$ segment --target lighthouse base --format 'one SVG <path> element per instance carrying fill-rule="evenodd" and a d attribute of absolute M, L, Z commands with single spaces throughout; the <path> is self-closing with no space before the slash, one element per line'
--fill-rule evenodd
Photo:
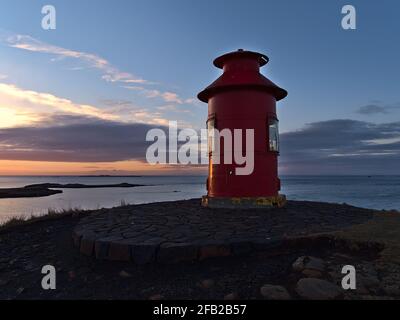
<path fill-rule="evenodd" d="M 215 208 L 249 209 L 252 208 L 279 208 L 285 206 L 286 202 L 286 195 L 277 195 L 279 196 L 265 197 L 216 197 L 202 196 L 202 206 L 206 207 Z"/>

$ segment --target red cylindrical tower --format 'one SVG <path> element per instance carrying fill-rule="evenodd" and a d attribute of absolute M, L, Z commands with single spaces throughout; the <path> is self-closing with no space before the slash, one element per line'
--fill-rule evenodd
<path fill-rule="evenodd" d="M 276 102 L 287 96 L 287 92 L 270 81 L 259 72 L 260 67 L 268 63 L 268 57 L 260 53 L 240 50 L 223 55 L 214 60 L 214 66 L 223 69 L 223 74 L 214 82 L 204 90 L 197 95 L 201 101 L 208 103 L 208 113 L 207 126 L 209 134 L 209 173 L 207 181 L 207 196 L 203 196 L 203 205 L 213 207 L 265 207 L 282 206 L 285 202 L 285 196 L 279 195 L 280 185 L 277 169 L 277 159 L 279 152 L 278 119 L 276 113 Z M 242 141 L 238 143 L 242 148 L 243 155 L 247 152 L 253 156 L 253 170 L 243 170 L 246 165 L 251 169 L 251 161 L 245 164 L 235 158 L 234 141 L 236 137 L 234 130 L 241 129 Z M 253 130 L 254 138 L 253 144 L 246 140 L 246 130 Z M 219 142 L 220 147 L 218 152 L 210 146 Z M 231 133 L 232 147 L 230 147 L 229 131 Z M 238 174 L 238 168 L 242 168 L 242 172 Z M 216 136 L 214 132 L 219 132 L 220 137 Z"/>

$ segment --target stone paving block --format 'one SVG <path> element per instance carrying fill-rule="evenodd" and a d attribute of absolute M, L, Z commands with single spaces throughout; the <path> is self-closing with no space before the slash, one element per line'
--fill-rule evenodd
<path fill-rule="evenodd" d="M 132 245 L 131 248 L 131 255 L 133 262 L 139 265 L 142 265 L 151 263 L 155 261 L 156 259 L 156 252 L 158 248 L 158 245 L 154 244 L 140 244 L 136 245 Z"/>
<path fill-rule="evenodd" d="M 192 261 L 197 259 L 198 247 L 190 243 L 165 243 L 160 246 L 157 257 L 157 262 L 168 264 L 169 263 L 175 263 L 185 261 Z"/>
<path fill-rule="evenodd" d="M 95 243 L 95 253 L 96 259 L 103 260 L 103 259 L 107 259 L 109 254 L 109 250 L 110 242 L 109 242 L 106 240 L 97 240 Z"/>
<path fill-rule="evenodd" d="M 231 245 L 232 254 L 236 256 L 244 255 L 249 254 L 254 251 L 254 246 L 252 242 L 246 241 L 242 241 L 244 242 L 233 242 Z"/>
<path fill-rule="evenodd" d="M 80 248 L 81 235 L 76 231 L 73 231 L 72 236 L 73 245 L 78 248 Z"/>
<path fill-rule="evenodd" d="M 201 246 L 199 250 L 199 259 L 202 260 L 213 257 L 220 257 L 227 256 L 231 255 L 231 252 L 230 245 L 222 244 L 210 244 L 202 246 Z"/>
<path fill-rule="evenodd" d="M 129 244 L 125 243 L 119 243 L 111 242 L 109 245 L 108 255 L 108 259 L 112 261 L 129 261 L 131 257 L 130 254 L 131 250 Z"/>
<path fill-rule="evenodd" d="M 93 255 L 94 247 L 94 243 L 93 239 L 90 239 L 82 237 L 81 241 L 80 242 L 80 252 L 85 255 L 87 256 L 91 256 Z"/>

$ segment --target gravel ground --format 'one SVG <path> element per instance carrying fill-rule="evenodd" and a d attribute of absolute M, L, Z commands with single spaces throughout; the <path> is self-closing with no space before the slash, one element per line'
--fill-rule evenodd
<path fill-rule="evenodd" d="M 368 246 L 368 250 L 346 244 L 336 245 L 322 237 L 315 237 L 308 241 L 304 241 L 269 252 L 261 252 L 245 257 L 234 256 L 215 258 L 190 263 L 137 265 L 127 262 L 100 261 L 80 255 L 72 243 L 71 234 L 81 218 L 70 216 L 59 217 L 30 224 L 13 227 L 0 231 L 0 299 L 229 299 L 255 299 L 272 298 L 265 292 L 259 290 L 266 284 L 278 285 L 286 288 L 291 299 L 308 298 L 298 291 L 298 280 L 306 278 L 318 278 L 339 286 L 342 278 L 341 269 L 344 264 L 355 265 L 359 278 L 356 291 L 341 291 L 332 298 L 339 299 L 382 299 L 399 297 L 399 264 L 380 264 L 378 259 L 381 248 Z M 41 267 L 47 264 L 55 266 L 57 273 L 57 290 L 42 290 L 41 285 L 42 276 Z M 323 268 L 319 270 L 294 270 L 292 264 L 301 256 L 311 256 L 323 260 Z M 305 288 L 307 296 L 307 290 L 314 290 L 311 286 Z"/>

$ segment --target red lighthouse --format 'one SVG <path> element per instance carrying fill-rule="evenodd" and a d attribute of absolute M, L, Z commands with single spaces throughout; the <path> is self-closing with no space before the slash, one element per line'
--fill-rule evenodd
<path fill-rule="evenodd" d="M 209 134 L 209 171 L 207 182 L 207 196 L 203 196 L 203 205 L 213 207 L 279 207 L 285 204 L 285 196 L 279 194 L 280 186 L 277 169 L 277 160 L 279 153 L 278 119 L 276 113 L 276 102 L 286 97 L 287 92 L 270 81 L 259 72 L 260 68 L 268 63 L 268 57 L 260 53 L 240 50 L 225 54 L 214 60 L 214 65 L 223 70 L 223 75 L 197 95 L 201 101 L 208 103 L 208 113 L 207 126 Z M 253 130 L 254 140 L 250 151 L 255 160 L 251 174 L 237 175 L 237 169 L 244 165 L 235 161 L 226 161 L 232 158 L 233 148 L 222 147 L 228 140 L 224 135 L 218 136 L 220 147 L 218 153 L 220 161 L 216 162 L 212 155 L 214 151 L 210 146 L 215 144 L 213 132 L 222 132 L 225 128 L 232 132 L 236 129 L 241 129 L 243 133 L 247 130 Z M 242 138 L 242 150 L 246 150 L 247 139 Z"/>

